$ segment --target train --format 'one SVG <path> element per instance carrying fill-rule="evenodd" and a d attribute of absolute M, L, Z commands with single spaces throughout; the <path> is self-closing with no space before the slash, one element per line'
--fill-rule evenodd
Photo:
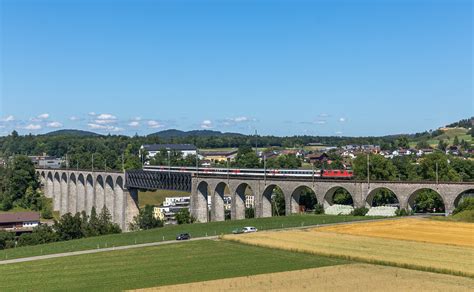
<path fill-rule="evenodd" d="M 283 169 L 253 169 L 231 168 L 194 167 L 158 166 L 152 166 L 148 165 L 143 167 L 143 170 L 147 171 L 168 172 L 185 172 L 195 174 L 200 174 L 207 175 L 205 174 L 221 175 L 244 176 L 256 176 L 279 177 L 305 177 L 309 178 L 313 177 L 317 178 L 352 179 L 354 175 L 352 170 L 343 169 L 333 170 L 325 169 L 321 170 Z"/>

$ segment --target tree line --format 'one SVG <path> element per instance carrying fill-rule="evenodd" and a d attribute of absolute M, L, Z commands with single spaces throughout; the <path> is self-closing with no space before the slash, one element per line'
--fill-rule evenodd
<path fill-rule="evenodd" d="M 25 233 L 16 237 L 14 233 L 4 231 L 0 231 L 0 249 L 4 249 L 25 246 L 37 245 L 42 244 L 62 241 L 66 241 L 83 238 L 111 234 L 121 233 L 120 227 L 112 221 L 111 216 L 105 205 L 98 215 L 94 206 L 88 216 L 84 211 L 80 213 L 79 212 L 74 215 L 70 213 L 65 214 L 58 220 L 54 220 L 53 226 L 49 226 L 45 224 L 40 225 L 34 228 L 32 233 Z"/>

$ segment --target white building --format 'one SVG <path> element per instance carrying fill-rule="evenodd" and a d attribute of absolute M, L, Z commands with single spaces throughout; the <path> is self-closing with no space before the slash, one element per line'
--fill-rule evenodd
<path fill-rule="evenodd" d="M 183 158 L 187 157 L 189 155 L 197 155 L 197 147 L 191 144 L 144 144 L 146 145 L 142 145 L 140 149 L 142 154 L 145 150 L 147 153 L 147 158 L 149 159 L 153 157 L 161 151 L 171 152 L 174 151 L 182 154 Z"/>
<path fill-rule="evenodd" d="M 190 202 L 190 197 L 188 196 L 184 196 L 186 197 L 167 197 L 163 203 L 164 208 L 165 207 L 176 206 L 189 206 Z"/>
<path fill-rule="evenodd" d="M 255 204 L 255 197 L 252 195 L 246 195 L 245 198 L 245 207 L 248 208 L 254 208 Z"/>

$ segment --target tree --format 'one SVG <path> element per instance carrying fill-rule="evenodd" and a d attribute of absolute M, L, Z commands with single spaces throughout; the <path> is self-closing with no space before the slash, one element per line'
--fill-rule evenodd
<path fill-rule="evenodd" d="M 314 210 L 316 205 L 317 205 L 317 200 L 315 194 L 311 191 L 307 189 L 305 189 L 301 192 L 299 200 L 299 205 L 303 205 L 305 208 L 305 210 Z"/>
<path fill-rule="evenodd" d="M 445 140 L 439 140 L 438 147 L 438 149 L 442 151 L 446 151 L 448 145 L 449 144 L 443 141 Z"/>
<path fill-rule="evenodd" d="M 138 151 L 138 149 L 134 149 L 134 145 L 130 143 L 129 143 L 126 148 L 124 152 L 124 169 L 127 170 L 132 170 L 141 169 L 142 167 Z"/>
<path fill-rule="evenodd" d="M 15 246 L 14 238 L 14 234 L 10 232 L 4 231 L 0 231 L 0 250 L 1 250 L 13 247 Z"/>
<path fill-rule="evenodd" d="M 190 214 L 189 209 L 185 208 L 184 208 L 180 210 L 179 211 L 176 215 L 176 219 L 179 225 L 180 224 L 190 224 L 195 222 L 197 220 Z"/>
<path fill-rule="evenodd" d="M 398 170 L 393 164 L 391 160 L 387 159 L 381 155 L 370 154 L 369 158 L 370 164 L 370 180 L 394 180 L 398 178 Z M 356 179 L 367 179 L 367 155 L 359 155 L 354 159 L 353 164 L 353 168 Z"/>
<path fill-rule="evenodd" d="M 259 159 L 256 154 L 252 149 L 250 146 L 246 145 L 241 147 L 240 147 L 236 156 L 234 164 L 235 166 L 243 168 L 256 168 L 260 167 L 260 164 Z"/>
<path fill-rule="evenodd" d="M 415 212 L 420 212 L 424 213 L 429 212 L 444 212 L 444 203 L 442 199 L 437 193 L 432 190 L 424 190 L 420 191 L 415 199 L 414 204 L 414 208 Z"/>
<path fill-rule="evenodd" d="M 455 136 L 454 138 L 453 145 L 455 146 L 459 146 L 460 144 L 458 137 L 459 136 Z"/>
<path fill-rule="evenodd" d="M 381 189 L 377 191 L 372 200 L 372 206 L 381 206 L 398 203 L 398 199 L 394 193 L 387 189 Z"/>
<path fill-rule="evenodd" d="M 82 222 L 79 212 L 74 216 L 71 215 L 71 213 L 66 213 L 61 217 L 59 221 L 54 221 L 53 228 L 58 235 L 59 239 L 64 241 L 81 238 L 85 236 L 82 226 Z"/>
<path fill-rule="evenodd" d="M 395 143 L 397 147 L 406 149 L 409 148 L 409 142 L 408 137 L 404 136 L 402 136 L 398 138 L 395 142 Z"/>
<path fill-rule="evenodd" d="M 255 218 L 255 209 L 253 208 L 246 208 L 245 211 L 245 218 L 247 219 L 251 218 Z"/>
<path fill-rule="evenodd" d="M 334 192 L 333 201 L 334 204 L 347 205 L 353 205 L 353 201 L 352 197 L 348 191 L 342 188 L 340 188 Z"/>
<path fill-rule="evenodd" d="M 417 168 L 417 172 L 421 179 L 435 181 L 437 177 L 439 181 L 460 181 L 461 177 L 453 168 L 449 160 L 447 155 L 441 152 L 435 152 L 435 153 L 428 155 L 421 159 Z"/>
<path fill-rule="evenodd" d="M 34 245 L 56 242 L 58 239 L 58 233 L 54 232 L 53 228 L 45 224 L 43 224 L 34 228 L 32 233 L 30 234 L 26 233 L 21 235 L 19 239 L 18 244 L 19 246 Z"/>
<path fill-rule="evenodd" d="M 142 209 L 140 210 L 138 215 L 134 217 L 133 221 L 130 225 L 131 229 L 134 230 L 143 230 L 156 228 L 161 227 L 163 226 L 163 222 L 160 220 L 154 217 L 153 212 L 153 206 L 149 205 L 147 205 Z"/>
<path fill-rule="evenodd" d="M 275 216 L 285 216 L 286 211 L 285 204 L 285 198 L 283 193 L 280 188 L 275 188 L 271 196 L 272 204 L 272 215 Z"/>
<path fill-rule="evenodd" d="M 421 149 L 426 149 L 430 148 L 430 147 L 429 143 L 425 140 L 422 140 L 418 142 L 416 146 L 416 148 L 420 150 Z"/>

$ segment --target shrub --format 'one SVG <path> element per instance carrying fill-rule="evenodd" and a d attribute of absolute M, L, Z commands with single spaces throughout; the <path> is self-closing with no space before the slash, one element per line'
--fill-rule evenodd
<path fill-rule="evenodd" d="M 316 204 L 315 207 L 314 213 L 317 214 L 323 214 L 325 213 L 324 206 L 321 204 Z"/>
<path fill-rule="evenodd" d="M 368 208 L 364 207 L 359 207 L 361 208 L 356 208 L 352 211 L 352 215 L 357 216 L 365 216 L 369 210 Z"/>
<path fill-rule="evenodd" d="M 176 215 L 176 219 L 179 225 L 180 224 L 187 224 L 194 223 L 196 220 L 190 213 L 188 209 L 186 208 L 182 208 Z"/>
<path fill-rule="evenodd" d="M 468 198 L 464 198 L 460 204 L 458 206 L 453 212 L 453 216 L 454 215 L 463 211 L 470 210 L 474 210 L 474 197 L 466 197 Z"/>
<path fill-rule="evenodd" d="M 398 209 L 396 212 L 396 216 L 408 216 L 412 215 L 412 211 L 409 211 L 405 209 Z"/>

